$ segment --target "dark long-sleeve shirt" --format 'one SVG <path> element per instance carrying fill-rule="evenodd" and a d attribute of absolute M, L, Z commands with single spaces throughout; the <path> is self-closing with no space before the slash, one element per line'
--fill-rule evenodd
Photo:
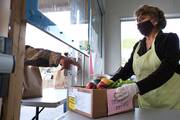
<path fill-rule="evenodd" d="M 179 74 L 180 74 L 180 68 L 179 61 L 180 57 L 179 40 L 178 36 L 174 33 L 164 33 L 161 31 L 160 31 L 157 36 L 155 42 L 155 50 L 157 55 L 161 61 L 161 63 L 157 70 L 152 73 L 144 79 L 137 82 L 137 86 L 138 86 L 140 92 L 138 92 L 142 95 L 150 91 L 159 87 L 169 80 L 173 75 L 175 72 Z M 133 66 L 133 56 L 136 48 L 139 43 L 140 43 L 140 47 L 137 54 L 141 56 L 147 52 L 146 46 L 146 42 L 145 38 L 136 43 L 134 47 L 130 57 L 128 61 L 122 69 L 114 75 L 111 79 L 115 81 L 121 78 L 122 79 L 127 79 L 133 75 L 134 75 Z"/>

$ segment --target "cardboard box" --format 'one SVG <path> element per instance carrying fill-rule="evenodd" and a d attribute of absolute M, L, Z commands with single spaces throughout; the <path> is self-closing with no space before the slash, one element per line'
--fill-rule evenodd
<path fill-rule="evenodd" d="M 114 100 L 114 97 L 115 89 L 88 89 L 80 87 L 73 87 L 69 89 L 68 94 L 68 106 L 70 110 L 77 112 L 81 114 L 92 118 L 96 118 L 103 117 L 119 113 L 121 113 L 133 110 L 134 106 L 133 105 L 133 100 L 130 100 L 124 104 L 116 100 Z"/>

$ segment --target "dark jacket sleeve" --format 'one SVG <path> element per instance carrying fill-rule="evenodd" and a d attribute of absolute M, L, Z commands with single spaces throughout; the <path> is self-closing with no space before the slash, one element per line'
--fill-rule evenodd
<path fill-rule="evenodd" d="M 58 66 L 60 60 L 61 54 L 59 53 L 54 52 L 49 50 L 38 48 L 34 48 L 30 46 L 26 46 L 25 53 L 25 59 L 24 61 L 26 66 L 29 65 L 41 67 L 49 67 Z"/>
<path fill-rule="evenodd" d="M 133 50 L 130 57 L 128 61 L 124 66 L 125 67 L 120 68 L 113 76 L 111 79 L 111 80 L 115 81 L 119 79 L 125 80 L 129 78 L 133 75 L 134 75 L 132 64 L 133 64 L 133 55 L 137 46 L 139 42 L 138 42 L 134 45 Z"/>
<path fill-rule="evenodd" d="M 173 33 L 169 33 L 167 37 L 164 39 L 159 40 L 162 42 L 159 46 L 156 43 L 156 49 L 155 49 L 158 54 L 158 49 L 159 50 L 162 50 L 159 54 L 161 53 L 162 54 L 163 52 L 163 55 L 161 55 L 161 63 L 157 70 L 152 73 L 147 77 L 144 79 L 137 82 L 138 87 L 140 92 L 140 95 L 142 95 L 150 91 L 159 87 L 168 81 L 173 75 L 177 69 L 179 60 L 180 58 L 179 43 L 179 39 L 177 35 Z"/>

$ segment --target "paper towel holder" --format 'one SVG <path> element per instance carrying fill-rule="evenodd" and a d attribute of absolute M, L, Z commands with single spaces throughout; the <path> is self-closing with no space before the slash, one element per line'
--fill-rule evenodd
<path fill-rule="evenodd" d="M 6 54 L 0 53 L 0 73 L 13 73 L 15 68 L 15 59 L 13 55 Z"/>

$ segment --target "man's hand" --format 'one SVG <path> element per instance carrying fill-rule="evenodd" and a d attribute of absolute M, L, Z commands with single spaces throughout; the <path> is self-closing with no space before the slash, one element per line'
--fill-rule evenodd
<path fill-rule="evenodd" d="M 70 65 L 74 65 L 78 67 L 79 70 L 80 68 L 80 64 L 74 60 L 70 58 L 62 56 L 61 56 L 59 64 L 62 66 L 61 69 L 61 70 L 65 69 L 69 69 L 70 67 Z"/>
<path fill-rule="evenodd" d="M 121 87 L 119 87 L 117 88 L 114 96 L 116 100 L 122 101 L 124 103 L 128 100 L 133 98 L 139 91 L 137 86 L 136 83 L 131 83 L 133 84 L 126 84 Z"/>

